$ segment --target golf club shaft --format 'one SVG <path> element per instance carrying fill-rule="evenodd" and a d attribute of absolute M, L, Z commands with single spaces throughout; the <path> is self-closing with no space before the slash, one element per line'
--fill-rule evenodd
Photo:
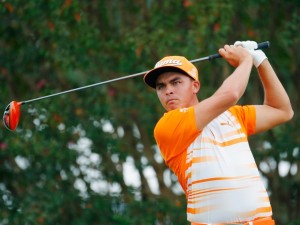
<path fill-rule="evenodd" d="M 21 103 L 22 105 L 25 104 L 36 101 L 61 95 L 89 88 L 105 84 L 111 83 L 117 81 L 123 80 L 136 77 L 143 75 L 149 71 L 145 71 L 143 72 L 137 73 L 109 80 L 96 83 L 73 89 L 68 90 L 53 94 L 48 95 L 46 96 L 35 98 L 30 100 L 22 101 Z M 218 52 L 217 54 L 215 54 L 200 58 L 192 60 L 189 61 L 192 63 L 209 60 L 210 61 L 217 58 L 221 58 L 221 56 Z M 258 43 L 258 48 L 254 50 L 269 48 L 270 44 L 269 41 L 264 42 Z"/>
<path fill-rule="evenodd" d="M 49 95 L 36 98 L 30 100 L 22 101 L 22 105 L 25 104 L 36 101 L 52 97 L 65 94 L 72 92 L 73 92 L 88 88 L 105 84 L 110 83 L 117 81 L 123 80 L 140 76 L 146 73 L 148 71 L 144 71 L 144 72 L 137 73 L 126 76 L 121 77 L 112 79 L 110 80 L 100 82 L 88 85 L 81 87 L 76 88 L 64 91 L 57 93 L 51 94 Z"/>

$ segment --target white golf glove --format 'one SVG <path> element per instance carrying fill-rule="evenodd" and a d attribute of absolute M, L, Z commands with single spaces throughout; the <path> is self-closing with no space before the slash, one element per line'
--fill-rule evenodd
<path fill-rule="evenodd" d="M 257 42 L 247 40 L 249 41 L 236 41 L 234 44 L 234 46 L 241 46 L 245 48 L 249 51 L 253 58 L 253 63 L 257 69 L 261 63 L 267 58 L 265 54 L 262 50 L 256 50 L 258 45 L 257 46 Z"/>

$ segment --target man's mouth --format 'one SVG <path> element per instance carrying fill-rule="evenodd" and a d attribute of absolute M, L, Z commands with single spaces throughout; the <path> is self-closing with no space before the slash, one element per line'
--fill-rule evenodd
<path fill-rule="evenodd" d="M 167 104 L 172 104 L 177 100 L 175 99 L 169 99 L 168 101 L 167 99 Z"/>

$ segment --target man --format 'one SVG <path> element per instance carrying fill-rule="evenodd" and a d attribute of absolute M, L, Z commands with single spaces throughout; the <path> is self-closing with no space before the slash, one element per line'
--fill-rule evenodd
<path fill-rule="evenodd" d="M 260 50 L 254 51 L 258 43 L 251 41 L 242 42 L 238 41 L 233 45 L 226 45 L 219 50 L 220 55 L 236 69 L 223 83 L 212 96 L 202 101 L 198 101 L 197 94 L 200 89 L 200 84 L 196 67 L 185 58 L 180 56 L 169 56 L 164 58 L 157 63 L 154 69 L 150 70 L 144 77 L 145 83 L 156 90 L 159 100 L 166 111 L 155 127 L 154 136 L 166 163 L 177 176 L 180 183 L 186 194 L 187 202 L 187 217 L 192 225 L 205 224 L 247 224 L 251 225 L 274 224 L 272 217 L 272 211 L 267 193 L 260 176 L 248 143 L 248 136 L 261 132 L 288 121 L 293 117 L 293 112 L 288 95 L 276 75 L 265 54 Z M 265 96 L 263 105 L 253 105 L 241 106 L 235 105 L 246 89 L 253 64 L 256 66 L 263 86 Z"/>

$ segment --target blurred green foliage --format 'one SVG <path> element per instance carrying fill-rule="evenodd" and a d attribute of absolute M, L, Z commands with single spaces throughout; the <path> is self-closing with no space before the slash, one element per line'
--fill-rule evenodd
<path fill-rule="evenodd" d="M 300 1 L 261 0 L 221 1 L 184 0 L 178 1 L 93 0 L 89 1 L 67 0 L 62 1 L 2 0 L 0 4 L 0 108 L 4 109 L 11 100 L 26 100 L 150 69 L 156 61 L 166 55 L 185 55 L 189 60 L 216 53 L 221 46 L 239 40 L 271 41 L 271 48 L 265 51 L 291 97 L 295 113 L 294 120 L 273 130 L 251 138 L 252 148 L 270 193 L 275 218 L 279 224 L 300 224 L 300 179 L 299 92 L 300 88 L 299 69 L 299 31 Z M 16 132 L 9 132 L 0 124 L 0 225 L 39 224 L 51 225 L 80 224 L 165 224 L 186 224 L 185 198 L 182 192 L 175 192 L 178 183 L 159 158 L 153 137 L 153 127 L 163 112 L 154 92 L 145 86 L 141 77 L 88 89 L 22 106 L 20 124 Z M 198 98 L 202 99 L 213 93 L 232 69 L 220 58 L 213 62 L 198 63 L 202 87 Z M 255 70 L 241 104 L 260 104 L 264 96 Z M 130 160 L 141 178 L 133 184 L 128 184 L 124 178 L 133 176 L 124 167 Z M 144 171 L 150 168 L 154 169 L 158 185 L 158 194 L 152 190 Z M 288 172 L 281 174 L 283 162 Z"/>

